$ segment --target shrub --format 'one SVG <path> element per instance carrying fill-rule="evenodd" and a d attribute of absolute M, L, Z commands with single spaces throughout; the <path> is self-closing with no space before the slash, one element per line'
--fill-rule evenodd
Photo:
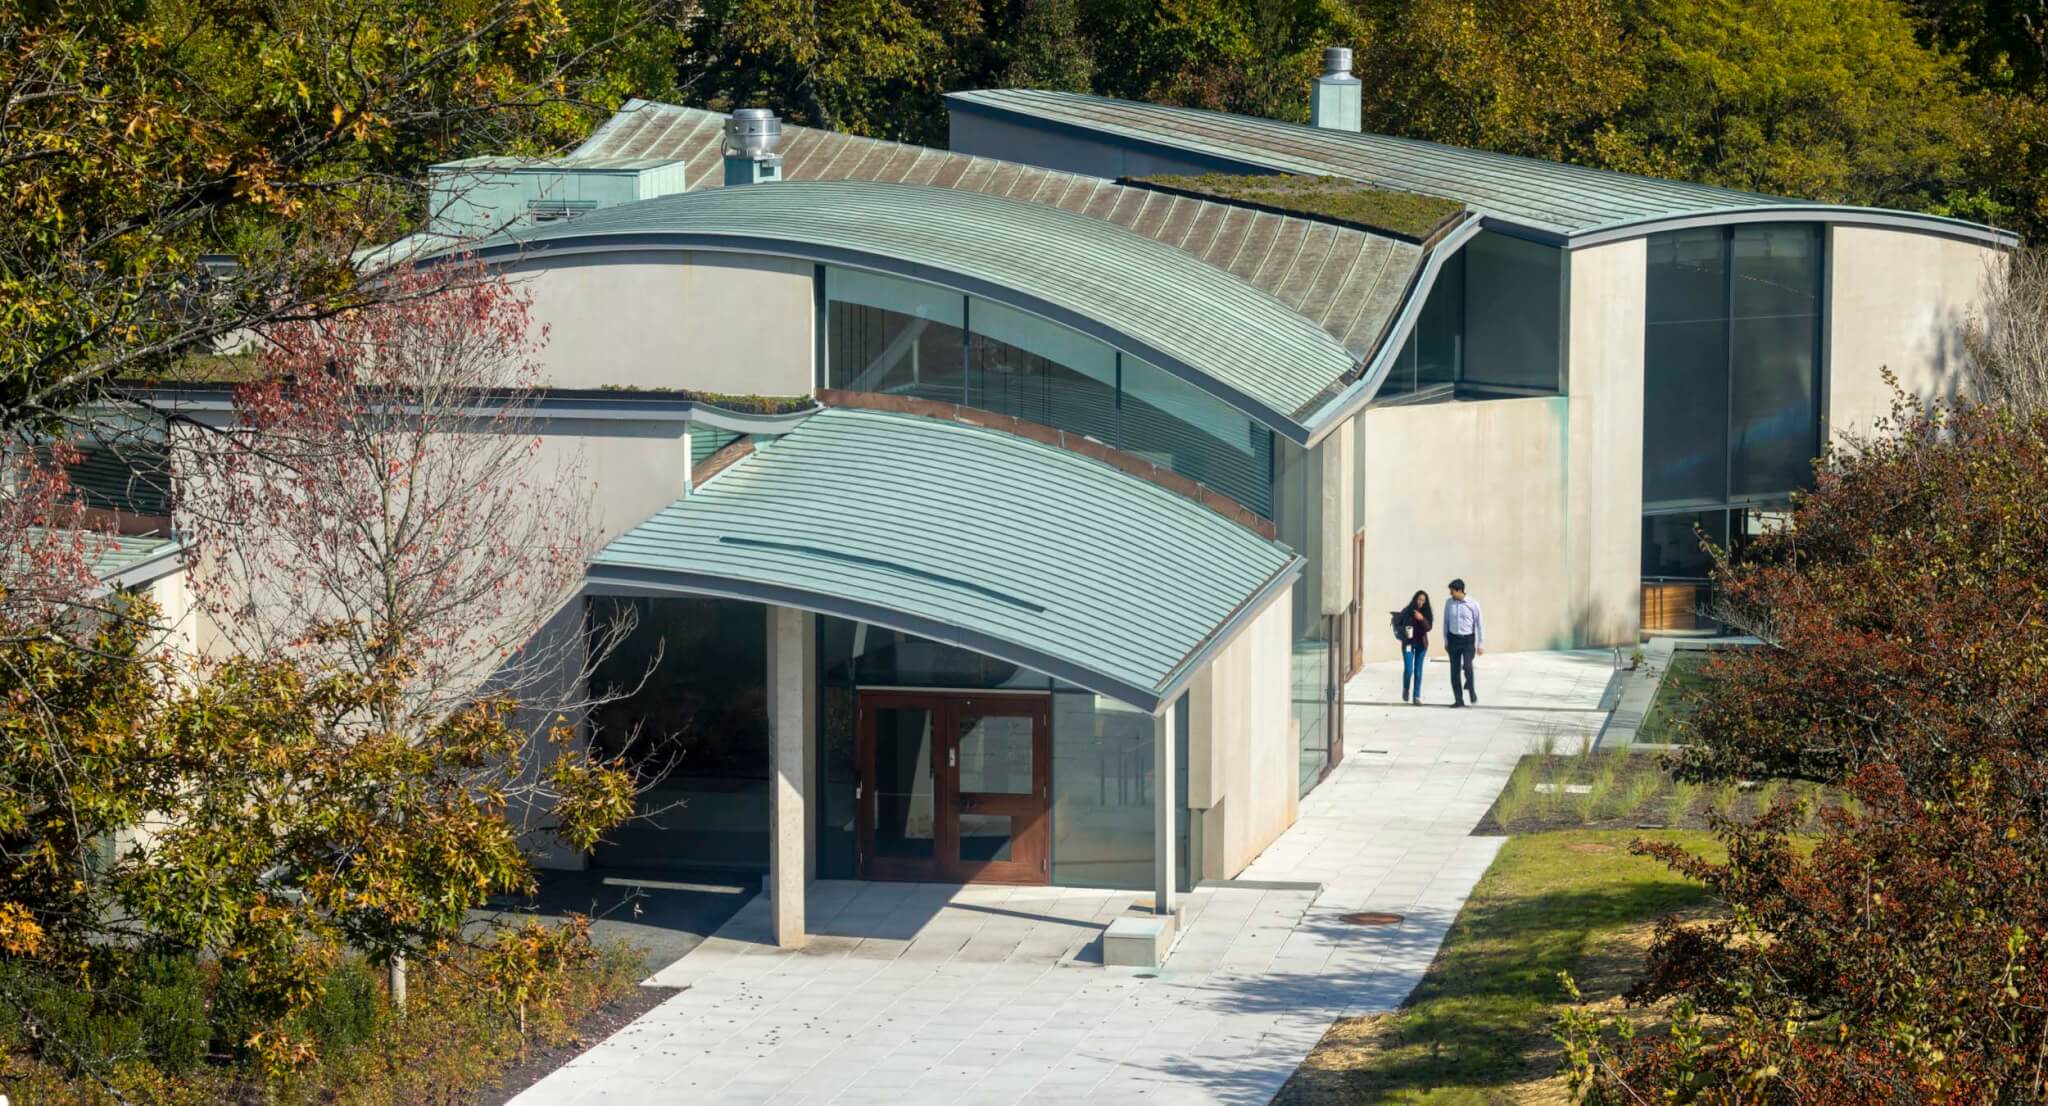
<path fill-rule="evenodd" d="M 1574 1082 L 1590 1102 L 2032 1102 L 2048 1098 L 2042 1046 L 2048 1027 L 2048 717 L 2048 414 L 2025 423 L 2007 411 L 1978 407 L 1951 414 L 1896 413 L 1896 435 L 1857 443 L 1825 464 L 1787 529 L 1756 541 L 1743 564 L 1718 567 L 1725 617 L 1761 636 L 1767 648 L 1719 658 L 1694 720 L 1695 743 L 1675 758 L 1681 777 L 1721 785 L 1716 808 L 1729 812 L 1736 780 L 1806 780 L 1842 789 L 1849 799 L 1821 811 L 1811 848 L 1794 839 L 1805 818 L 1796 803 L 1716 826 L 1728 858 L 1717 863 L 1669 845 L 1639 845 L 1734 908 L 1726 920 L 1662 923 L 1630 1001 L 1666 1005 L 1671 1028 L 1643 1034 L 1580 1016 L 1563 1030 Z M 1764 806 L 1779 790 L 1767 783 L 1756 796 Z"/>

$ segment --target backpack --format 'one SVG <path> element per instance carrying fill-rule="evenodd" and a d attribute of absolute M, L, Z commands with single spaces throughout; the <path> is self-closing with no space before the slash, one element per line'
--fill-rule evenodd
<path fill-rule="evenodd" d="M 1395 640 L 1405 642 L 1407 638 L 1406 633 L 1405 610 L 1398 610 L 1390 612 L 1391 618 L 1391 627 Z"/>

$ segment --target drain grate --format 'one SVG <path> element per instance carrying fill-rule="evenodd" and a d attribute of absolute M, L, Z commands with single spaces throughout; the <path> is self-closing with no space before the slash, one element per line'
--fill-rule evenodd
<path fill-rule="evenodd" d="M 1340 920 L 1348 925 L 1369 926 L 1399 925 L 1405 920 L 1403 915 L 1383 912 L 1355 912 L 1342 915 Z"/>

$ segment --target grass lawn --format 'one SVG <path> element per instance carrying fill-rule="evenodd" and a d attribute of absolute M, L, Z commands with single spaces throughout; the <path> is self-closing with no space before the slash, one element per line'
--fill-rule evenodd
<path fill-rule="evenodd" d="M 1674 650 L 1650 706 L 1634 736 L 1634 742 L 1640 744 L 1682 744 L 1688 740 L 1687 724 L 1695 711 L 1698 698 L 1712 681 L 1706 671 L 1714 652 L 1703 650 Z"/>
<path fill-rule="evenodd" d="M 1549 1033 L 1564 999 L 1556 974 L 1570 970 L 1590 1000 L 1610 999 L 1631 981 L 1655 921 L 1668 913 L 1704 909 L 1706 894 L 1653 861 L 1626 852 L 1637 836 L 1673 840 L 1719 855 L 1707 834 L 1687 831 L 1580 830 L 1511 837 L 1472 894 L 1415 993 L 1404 1007 L 1390 1014 L 1348 1020 L 1333 1026 L 1274 1101 L 1282 1106 L 1382 1103 L 1474 1104 L 1566 1102 L 1565 1086 L 1557 1074 L 1560 1053 Z"/>

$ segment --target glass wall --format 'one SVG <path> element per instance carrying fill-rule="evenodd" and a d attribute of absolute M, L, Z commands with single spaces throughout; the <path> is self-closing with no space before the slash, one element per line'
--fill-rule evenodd
<path fill-rule="evenodd" d="M 1644 625 L 1661 629 L 1711 629 L 1711 559 L 1700 547 L 1700 533 L 1720 547 L 1739 550 L 1811 476 L 1811 462 L 1820 452 L 1819 382 L 1824 238 L 1818 225 L 1790 223 L 1708 228 L 1651 235 L 1647 240 L 1642 570 Z"/>
<path fill-rule="evenodd" d="M 1444 262 L 1406 343 L 1397 356 L 1378 395 L 1390 399 L 1456 395 L 1469 398 L 1560 393 L 1563 389 L 1564 259 L 1561 249 L 1483 231 Z"/>
<path fill-rule="evenodd" d="M 856 878 L 857 691 L 861 688 L 953 689 L 1051 693 L 1051 883 L 1063 885 L 1144 889 L 1151 887 L 1154 796 L 1152 717 L 1107 698 L 982 654 L 862 623 L 822 616 L 818 617 L 820 678 L 819 873 L 822 878 Z M 1183 770 L 1177 782 L 1181 881 L 1186 886 L 1187 819 L 1185 781 L 1186 697 L 1177 711 Z"/>
<path fill-rule="evenodd" d="M 1789 223 L 1700 229 L 1652 235 L 1648 240 L 1643 493 L 1646 510 L 1779 501 L 1807 483 L 1820 440 L 1818 407 L 1822 239 L 1818 225 Z"/>
<path fill-rule="evenodd" d="M 1215 397 L 1172 375 L 1074 331 L 1004 305 L 914 281 L 826 267 L 826 384 L 832 388 L 909 395 L 981 408 L 1083 435 L 1144 457 L 1229 496 L 1263 516 L 1271 518 L 1272 433 Z"/>
<path fill-rule="evenodd" d="M 593 672 L 592 689 L 599 697 L 618 697 L 597 707 L 591 715 L 591 747 L 600 757 L 621 757 L 653 785 L 639 798 L 640 811 L 650 817 L 616 829 L 594 852 L 593 862 L 606 866 L 763 868 L 767 864 L 768 786 L 765 607 L 754 603 L 698 598 L 633 599 L 594 597 L 588 602 L 593 625 L 603 625 L 625 607 L 638 619 L 629 637 Z"/>
<path fill-rule="evenodd" d="M 1321 614 L 1321 573 L 1326 570 L 1321 557 L 1322 504 L 1320 460 L 1316 453 L 1282 441 L 1276 485 L 1276 526 L 1279 540 L 1306 557 L 1307 563 L 1293 590 L 1292 703 L 1298 742 L 1300 792 L 1304 794 L 1320 780 L 1331 763 L 1335 691 L 1331 622 Z"/>

